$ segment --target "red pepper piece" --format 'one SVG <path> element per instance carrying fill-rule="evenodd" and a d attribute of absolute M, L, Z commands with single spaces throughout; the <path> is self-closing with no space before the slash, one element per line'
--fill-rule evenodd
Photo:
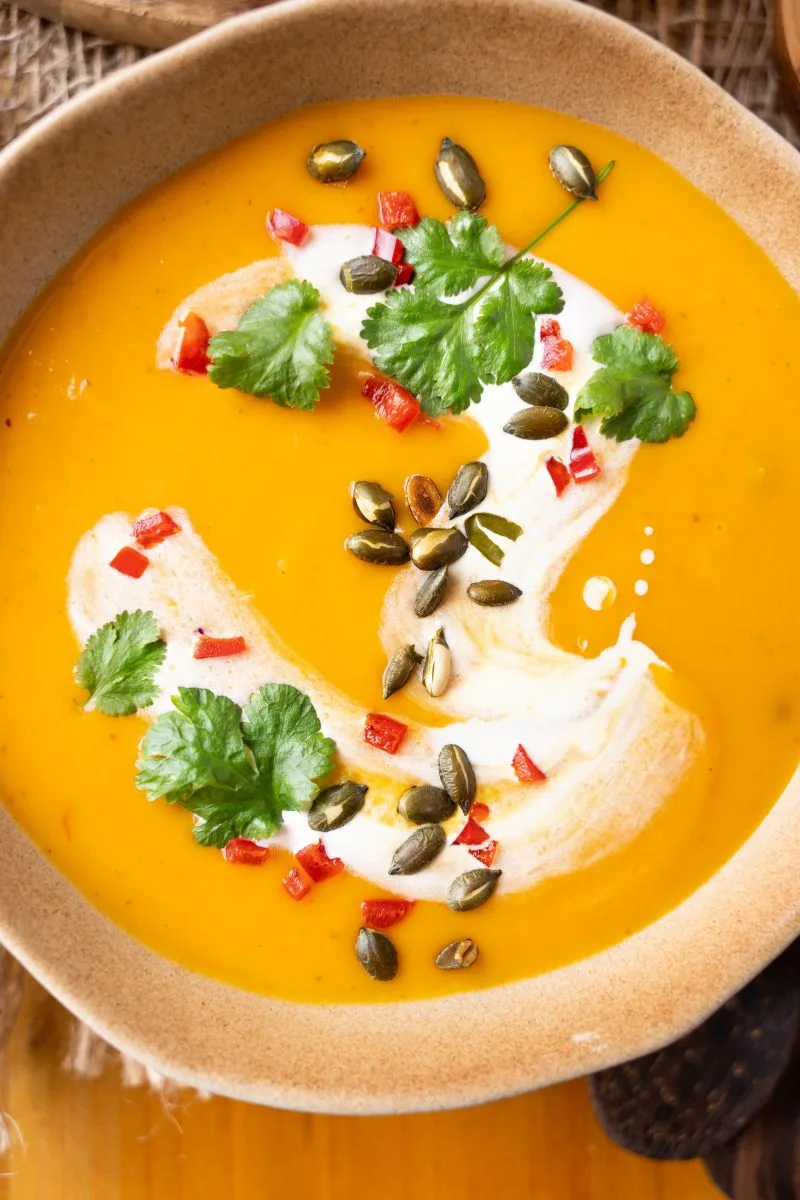
<path fill-rule="evenodd" d="M 666 317 L 653 306 L 647 298 L 643 298 L 637 302 L 626 316 L 626 322 L 633 327 L 645 332 L 660 334 L 666 325 Z"/>
<path fill-rule="evenodd" d="M 330 858 L 321 840 L 316 843 L 309 844 L 296 852 L 295 857 L 305 871 L 316 884 L 331 878 L 343 872 L 344 864 L 340 858 Z"/>
<path fill-rule="evenodd" d="M 247 648 L 245 640 L 242 636 L 224 638 L 204 636 L 199 637 L 194 649 L 193 656 L 194 660 L 200 660 L 212 658 L 230 657 L 246 652 Z"/>
<path fill-rule="evenodd" d="M 484 866 L 489 867 L 493 864 L 499 844 L 495 840 L 491 840 L 484 846 L 470 848 L 468 852 L 481 862 Z"/>
<path fill-rule="evenodd" d="M 486 830 L 470 815 L 466 823 L 459 834 L 455 839 L 453 844 L 470 846 L 475 845 L 479 845 L 487 841 L 489 836 Z"/>
<path fill-rule="evenodd" d="M 408 726 L 388 716 L 377 713 L 369 713 L 367 715 L 362 736 L 364 741 L 375 747 L 393 755 L 397 752 L 408 730 Z"/>
<path fill-rule="evenodd" d="M 285 877 L 281 881 L 283 886 L 291 898 L 295 900 L 300 900 L 306 896 L 313 886 L 313 882 L 310 877 L 301 866 L 292 866 Z"/>
<path fill-rule="evenodd" d="M 378 193 L 379 220 L 381 224 L 390 229 L 399 228 L 418 225 L 420 216 L 412 197 L 405 191 L 387 191 Z"/>
<path fill-rule="evenodd" d="M 410 263 L 404 262 L 398 263 L 396 277 L 393 286 L 397 287 L 409 284 L 413 278 L 414 274 L 414 268 Z"/>
<path fill-rule="evenodd" d="M 140 578 L 149 565 L 149 559 L 134 548 L 125 546 L 121 549 L 110 562 L 110 566 L 121 573 L 132 578 Z"/>
<path fill-rule="evenodd" d="M 224 856 L 227 862 L 248 865 L 261 865 L 270 857 L 271 849 L 267 846 L 261 846 L 249 839 L 243 838 L 234 838 L 224 846 Z"/>
<path fill-rule="evenodd" d="M 472 804 L 469 813 L 470 817 L 479 823 L 488 819 L 490 812 L 489 806 L 481 802 L 476 802 Z"/>
<path fill-rule="evenodd" d="M 392 380 L 378 376 L 370 375 L 363 381 L 362 394 L 369 398 L 377 414 L 397 432 L 403 432 L 419 416 L 421 409 L 420 404 L 412 394 Z"/>
<path fill-rule="evenodd" d="M 372 254 L 396 265 L 401 264 L 404 254 L 404 246 L 400 240 L 383 228 L 375 228 Z"/>
<path fill-rule="evenodd" d="M 160 511 L 142 517 L 133 523 L 131 530 L 132 535 L 142 547 L 147 548 L 157 545 L 165 539 L 180 532 L 180 527 L 169 514 Z"/>
<path fill-rule="evenodd" d="M 272 238 L 277 241 L 286 242 L 296 246 L 300 246 L 307 236 L 309 231 L 309 226 L 299 219 L 282 209 L 276 207 L 267 214 L 267 229 Z"/>
<path fill-rule="evenodd" d="M 208 355 L 210 336 L 206 323 L 195 312 L 189 312 L 179 323 L 182 331 L 179 343 L 172 361 L 177 370 L 188 373 L 205 374 L 211 361 Z"/>
<path fill-rule="evenodd" d="M 544 342 L 561 339 L 561 329 L 559 321 L 553 318 L 542 318 L 539 326 L 540 340 Z"/>
<path fill-rule="evenodd" d="M 544 781 L 547 777 L 534 763 L 523 746 L 519 745 L 511 762 L 520 783 L 531 783 Z"/>
<path fill-rule="evenodd" d="M 560 497 L 571 482 L 571 477 L 570 472 L 566 465 L 557 457 L 551 456 L 546 460 L 545 465 L 556 490 L 556 494 Z"/>
<path fill-rule="evenodd" d="M 573 432 L 569 469 L 573 479 L 580 484 L 591 480 L 600 474 L 600 467 L 590 446 L 583 426 L 576 425 Z"/>
<path fill-rule="evenodd" d="M 362 924 L 371 929 L 386 929 L 403 920 L 413 908 L 415 902 L 396 898 L 374 899 L 362 901 L 361 906 L 361 914 Z"/>
<path fill-rule="evenodd" d="M 574 348 L 571 342 L 565 339 L 548 339 L 544 344 L 544 349 L 542 359 L 542 365 L 544 369 L 555 371 L 568 371 L 572 369 L 574 356 Z"/>

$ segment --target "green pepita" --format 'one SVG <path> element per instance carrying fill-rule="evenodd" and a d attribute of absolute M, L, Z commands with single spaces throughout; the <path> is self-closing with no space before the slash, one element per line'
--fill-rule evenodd
<path fill-rule="evenodd" d="M 486 580 L 473 582 L 467 589 L 467 595 L 477 605 L 493 607 L 506 605 L 515 601 L 522 595 L 521 589 L 506 581 L 500 580 Z"/>
<path fill-rule="evenodd" d="M 524 403 L 535 406 L 554 408 L 561 410 L 566 410 L 569 400 L 568 392 L 558 381 L 551 376 L 540 372 L 531 372 L 524 375 L 514 377 L 511 382 L 517 395 Z"/>
<path fill-rule="evenodd" d="M 374 930 L 363 927 L 359 931 L 355 945 L 356 956 L 360 964 L 371 977 L 377 981 L 390 981 L 396 976 L 398 969 L 398 956 L 396 947 L 386 935 Z"/>
<path fill-rule="evenodd" d="M 465 815 L 468 814 L 476 794 L 476 780 L 473 768 L 465 751 L 456 744 L 446 744 L 439 753 L 438 763 L 439 776 L 444 790 Z"/>
<path fill-rule="evenodd" d="M 347 291 L 354 294 L 370 294 L 383 291 L 391 287 L 396 279 L 397 269 L 395 265 L 375 255 L 362 255 L 349 260 L 342 265 L 340 272 L 340 281 Z"/>
<path fill-rule="evenodd" d="M 431 785 L 418 785 L 408 789 L 402 796 L 398 805 L 398 811 L 406 820 L 418 825 L 443 822 L 453 815 L 456 809 L 456 805 L 444 790 Z"/>
<path fill-rule="evenodd" d="M 416 531 L 411 537 L 411 559 L 415 566 L 422 570 L 433 571 L 453 563 L 465 554 L 468 544 L 467 539 L 461 531 L 453 527 L 440 529 L 427 529 Z"/>
<path fill-rule="evenodd" d="M 452 659 L 451 652 L 445 638 L 444 631 L 440 628 L 432 638 L 429 643 L 422 673 L 422 682 L 429 694 L 435 698 L 441 696 L 446 690 L 450 680 L 452 665 Z"/>
<path fill-rule="evenodd" d="M 449 887 L 447 895 L 447 906 L 454 911 L 469 911 L 480 907 L 493 895 L 502 871 L 478 868 L 464 873 L 457 877 Z"/>
<path fill-rule="evenodd" d="M 465 938 L 453 942 L 446 946 L 440 951 L 435 960 L 435 966 L 443 970 L 464 969 L 471 967 L 477 959 L 479 954 L 479 948 L 471 938 Z"/>
<path fill-rule="evenodd" d="M 590 160 L 579 148 L 568 145 L 558 145 L 551 150 L 549 158 L 550 168 L 554 176 L 564 189 L 581 199 L 597 200 L 596 183 L 596 176 Z"/>
<path fill-rule="evenodd" d="M 383 529 L 370 528 L 358 532 L 350 536 L 345 543 L 347 550 L 362 561 L 377 565 L 398 565 L 406 562 L 409 556 L 409 547 L 405 540 L 397 533 Z"/>
<path fill-rule="evenodd" d="M 418 525 L 423 527 L 429 525 L 442 506 L 442 498 L 436 483 L 428 477 L 420 474 L 415 474 L 408 477 L 405 483 L 405 497 L 408 508 Z"/>
<path fill-rule="evenodd" d="M 435 174 L 440 187 L 446 198 L 457 208 L 470 211 L 476 211 L 485 200 L 486 188 L 475 161 L 465 148 L 445 137 L 442 141 L 435 163 Z"/>
<path fill-rule="evenodd" d="M 428 574 L 418 591 L 415 599 L 414 610 L 417 617 L 424 618 L 432 614 L 439 606 L 443 600 L 446 592 L 448 568 L 444 566 L 435 571 Z"/>
<path fill-rule="evenodd" d="M 476 461 L 462 466 L 451 484 L 446 497 L 451 519 L 467 513 L 483 501 L 487 495 L 489 478 L 488 470 L 484 462 Z"/>
<path fill-rule="evenodd" d="M 389 875 L 407 875 L 416 873 L 428 866 L 442 851 L 446 843 L 446 835 L 440 824 L 427 824 L 419 827 L 398 847 L 393 856 L 389 871 Z"/>
<path fill-rule="evenodd" d="M 422 660 L 413 645 L 409 644 L 400 648 L 390 659 L 384 671 L 382 679 L 383 698 L 386 699 L 403 687 L 410 678 L 415 668 Z"/>
<path fill-rule="evenodd" d="M 307 168 L 312 177 L 323 183 L 343 182 L 351 178 L 359 169 L 366 155 L 364 150 L 352 140 L 342 139 L 316 145 L 308 156 Z"/>
<path fill-rule="evenodd" d="M 505 551 L 487 534 L 486 529 L 492 533 L 515 542 L 523 532 L 522 527 L 499 515 L 483 512 L 470 515 L 465 522 L 465 533 L 471 545 L 496 566 L 500 566 L 505 556 Z"/>
<path fill-rule="evenodd" d="M 358 481 L 353 484 L 352 493 L 353 505 L 358 515 L 369 524 L 381 527 L 390 530 L 394 530 L 396 518 L 391 494 L 382 487 L 379 483 L 367 481 Z"/>
<path fill-rule="evenodd" d="M 348 780 L 325 789 L 316 797 L 308 813 L 308 823 L 313 832 L 326 833 L 343 827 L 363 809 L 368 786 Z"/>
<path fill-rule="evenodd" d="M 522 439 L 531 440 L 542 440 L 554 437 L 561 433 L 568 426 L 568 419 L 565 413 L 556 408 L 535 406 L 527 408 L 516 413 L 511 418 L 503 427 L 505 432 Z"/>

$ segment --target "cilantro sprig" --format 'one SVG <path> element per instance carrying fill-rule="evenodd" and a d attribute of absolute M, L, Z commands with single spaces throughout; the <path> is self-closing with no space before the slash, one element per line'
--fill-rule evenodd
<path fill-rule="evenodd" d="M 142 740 L 135 783 L 151 798 L 179 804 L 203 819 L 193 830 L 197 842 L 222 848 L 235 837 L 259 839 L 271 836 L 280 827 L 283 812 L 305 808 L 319 792 L 317 782 L 333 767 L 334 742 L 322 734 L 319 719 L 309 697 L 289 684 L 270 684 L 253 693 L 243 710 L 229 698 L 201 688 L 181 688 L 173 700 L 174 710 L 160 716 Z"/>
<path fill-rule="evenodd" d="M 696 414 L 696 405 L 690 393 L 674 391 L 671 381 L 680 364 L 675 351 L 657 335 L 622 324 L 610 334 L 597 337 L 592 346 L 593 359 L 602 365 L 581 388 L 576 401 L 575 420 L 579 422 L 590 417 L 601 417 L 600 433 L 621 442 L 635 437 L 644 442 L 661 443 L 685 433 Z"/>
<path fill-rule="evenodd" d="M 84 707 L 112 716 L 127 716 L 151 705 L 156 696 L 155 674 L 165 658 L 166 644 L 160 637 L 155 615 L 149 611 L 137 610 L 121 613 L 90 636 L 77 662 L 75 672 L 76 682 L 90 693 Z"/>

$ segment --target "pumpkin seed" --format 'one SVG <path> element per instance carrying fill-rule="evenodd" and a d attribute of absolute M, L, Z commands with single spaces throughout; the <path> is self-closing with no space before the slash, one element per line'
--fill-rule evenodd
<path fill-rule="evenodd" d="M 485 199 L 486 188 L 475 161 L 465 148 L 445 137 L 442 141 L 435 163 L 435 174 L 440 187 L 446 198 L 457 208 L 472 211 L 477 210 Z"/>
<path fill-rule="evenodd" d="M 400 648 L 390 659 L 384 671 L 382 679 L 383 698 L 387 699 L 406 684 L 418 663 L 423 661 L 413 645 L 409 644 Z"/>
<path fill-rule="evenodd" d="M 590 160 L 579 148 L 568 145 L 558 145 L 551 150 L 549 158 L 550 169 L 557 180 L 565 190 L 581 199 L 597 200 L 596 183 L 596 176 Z"/>
<path fill-rule="evenodd" d="M 496 566 L 500 566 L 505 556 L 505 551 L 487 535 L 486 530 L 512 541 L 516 541 L 523 532 L 522 527 L 498 515 L 489 513 L 479 513 L 470 515 L 465 522 L 466 535 L 471 545 Z"/>
<path fill-rule="evenodd" d="M 477 461 L 462 466 L 450 486 L 446 498 L 451 519 L 469 512 L 485 499 L 488 489 L 489 474 L 485 463 Z"/>
<path fill-rule="evenodd" d="M 565 413 L 556 408 L 535 406 L 522 410 L 514 414 L 511 418 L 503 427 L 504 431 L 516 437 L 529 440 L 541 440 L 555 437 L 565 429 L 568 423 L 568 419 Z"/>
<path fill-rule="evenodd" d="M 439 607 L 446 593 L 448 568 L 445 566 L 427 575 L 416 596 L 414 604 L 414 610 L 417 617 L 424 618 L 432 614 Z"/>
<path fill-rule="evenodd" d="M 453 942 L 443 948 L 436 957 L 435 964 L 438 968 L 446 970 L 459 969 L 465 969 L 471 967 L 477 959 L 479 954 L 479 948 L 471 938 L 464 938 Z"/>
<path fill-rule="evenodd" d="M 415 824 L 420 825 L 445 821 L 456 811 L 456 805 L 444 790 L 431 785 L 418 785 L 408 789 L 401 797 L 398 806 L 398 812 L 407 820 Z"/>
<path fill-rule="evenodd" d="M 396 976 L 398 969 L 398 956 L 396 947 L 386 935 L 374 930 L 363 927 L 359 930 L 355 945 L 356 958 L 368 974 L 377 981 L 390 981 Z"/>
<path fill-rule="evenodd" d="M 308 824 L 314 832 L 325 833 L 341 828 L 354 818 L 363 808 L 368 787 L 349 780 L 324 789 L 315 799 L 308 813 Z"/>
<path fill-rule="evenodd" d="M 425 475 L 415 474 L 408 477 L 405 483 L 405 497 L 408 508 L 419 526 L 427 526 L 439 511 L 442 505 L 442 498 L 438 488 L 434 481 Z"/>
<path fill-rule="evenodd" d="M 409 547 L 403 538 L 397 533 L 383 529 L 370 528 L 351 535 L 346 541 L 345 546 L 354 556 L 367 563 L 379 565 L 398 565 L 406 562 L 409 556 Z"/>
<path fill-rule="evenodd" d="M 569 400 L 568 392 L 558 381 L 551 376 L 540 372 L 532 372 L 527 374 L 514 377 L 511 382 L 517 395 L 524 403 L 535 406 L 554 408 L 561 410 L 566 410 Z"/>
<path fill-rule="evenodd" d="M 500 580 L 486 580 L 473 582 L 467 589 L 467 595 L 473 602 L 479 605 L 492 607 L 506 605 L 513 602 L 521 596 L 521 589 L 506 581 Z"/>
<path fill-rule="evenodd" d="M 364 150 L 352 140 L 342 139 L 314 146 L 307 159 L 307 170 L 317 180 L 323 183 L 342 182 L 351 178 L 360 167 L 366 155 Z"/>
<path fill-rule="evenodd" d="M 389 870 L 389 875 L 405 875 L 417 873 L 432 862 L 444 848 L 446 841 L 446 834 L 440 824 L 425 824 L 416 829 L 397 849 L 393 856 Z"/>
<path fill-rule="evenodd" d="M 390 531 L 394 530 L 396 519 L 391 494 L 384 489 L 379 483 L 366 481 L 358 481 L 353 484 L 352 493 L 353 505 L 358 515 L 369 524 L 385 528 Z"/>
<path fill-rule="evenodd" d="M 447 905 L 454 911 L 470 911 L 484 904 L 494 893 L 502 871 L 479 868 L 464 873 L 457 877 L 449 887 L 447 895 Z"/>
<path fill-rule="evenodd" d="M 440 529 L 427 529 L 415 532 L 411 538 L 411 558 L 415 566 L 422 570 L 432 571 L 451 564 L 460 558 L 466 551 L 468 544 L 466 537 L 460 530 L 452 527 Z"/>
<path fill-rule="evenodd" d="M 446 691 L 450 678 L 452 666 L 452 656 L 446 641 L 443 629 L 440 628 L 429 642 L 422 675 L 422 682 L 429 694 L 435 698 L 440 696 Z"/>
<path fill-rule="evenodd" d="M 394 284 L 397 272 L 396 266 L 390 262 L 375 255 L 362 255 L 349 260 L 342 265 L 340 272 L 340 281 L 347 291 L 354 294 L 370 294 L 386 290 Z"/>
<path fill-rule="evenodd" d="M 477 785 L 473 768 L 465 751 L 456 744 L 447 744 L 441 748 L 438 760 L 438 767 L 441 783 L 448 796 L 456 803 L 464 814 L 468 814 L 475 797 Z"/>

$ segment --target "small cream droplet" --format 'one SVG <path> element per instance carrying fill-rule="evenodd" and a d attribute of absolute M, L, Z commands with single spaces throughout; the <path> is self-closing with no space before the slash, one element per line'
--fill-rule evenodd
<path fill-rule="evenodd" d="M 652 536 L 654 531 L 652 526 L 647 525 L 644 529 L 644 534 L 648 537 Z"/>
<path fill-rule="evenodd" d="M 641 597 L 646 595 L 649 590 L 649 583 L 641 578 L 634 583 L 634 591 L 636 595 Z"/>
<path fill-rule="evenodd" d="M 650 566 L 655 560 L 655 552 L 651 549 L 644 549 L 640 555 L 640 560 L 643 565 Z"/>
<path fill-rule="evenodd" d="M 583 591 L 583 600 L 587 607 L 594 611 L 600 611 L 608 608 L 613 604 L 617 594 L 615 585 L 610 578 L 601 576 L 593 576 L 586 581 Z"/>

